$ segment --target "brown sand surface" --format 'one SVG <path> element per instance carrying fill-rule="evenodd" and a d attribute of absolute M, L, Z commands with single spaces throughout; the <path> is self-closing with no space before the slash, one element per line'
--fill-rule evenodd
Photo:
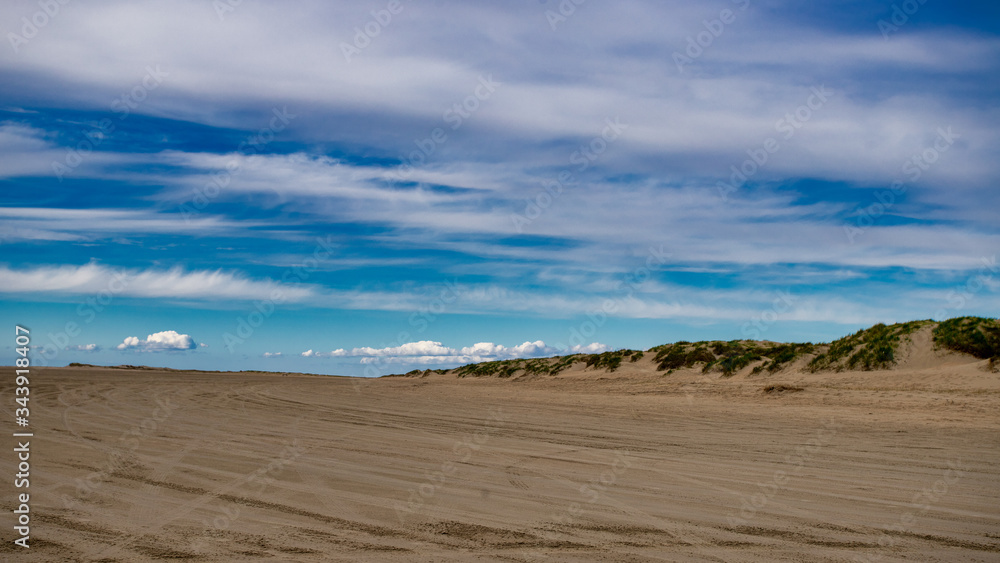
<path fill-rule="evenodd" d="M 727 379 L 686 369 L 664 376 L 647 359 L 610 373 L 575 367 L 559 375 L 508 379 L 458 379 L 451 374 L 362 380 L 348 378 L 81 368 L 35 369 L 31 381 L 31 550 L 14 547 L 9 507 L 0 561 L 20 561 L 706 561 L 1000 561 L 1000 374 L 986 372 L 982 362 L 923 354 L 890 371 L 810 374 L 794 369 L 768 376 L 743 373 Z M 0 497 L 8 508 L 15 499 L 13 454 L 6 448 Z M 13 397 L 11 382 L 5 379 L 2 396 Z"/>

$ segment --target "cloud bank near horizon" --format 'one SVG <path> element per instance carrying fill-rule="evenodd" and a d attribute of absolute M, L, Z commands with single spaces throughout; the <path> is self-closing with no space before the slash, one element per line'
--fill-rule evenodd
<path fill-rule="evenodd" d="M 354 348 L 350 350 L 338 349 L 328 352 L 316 352 L 311 349 L 299 354 L 306 358 L 358 358 L 362 364 L 454 365 L 499 360 L 537 358 L 580 353 L 591 354 L 604 352 L 611 349 L 606 345 L 596 342 L 585 345 L 576 345 L 562 349 L 549 346 L 542 340 L 532 342 L 526 341 L 520 345 L 508 347 L 488 342 L 482 342 L 460 349 L 443 346 L 441 342 L 431 341 L 408 342 L 399 346 L 378 348 L 364 347 Z"/>

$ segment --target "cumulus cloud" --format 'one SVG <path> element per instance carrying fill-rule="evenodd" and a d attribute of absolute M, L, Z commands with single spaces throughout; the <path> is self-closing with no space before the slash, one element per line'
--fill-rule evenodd
<path fill-rule="evenodd" d="M 123 342 L 116 347 L 119 350 L 134 350 L 146 352 L 165 351 L 178 351 L 195 349 L 197 346 L 192 337 L 186 334 L 181 334 L 172 330 L 149 334 L 146 339 L 142 340 L 135 336 L 126 337 Z"/>
<path fill-rule="evenodd" d="M 68 346 L 64 349 L 68 351 L 93 352 L 100 351 L 101 347 L 96 344 L 92 343 L 91 344 L 79 345 Z"/>
<path fill-rule="evenodd" d="M 589 354 L 602 353 L 610 350 L 610 348 L 603 344 L 597 342 L 586 345 L 578 345 L 574 346 L 569 349 L 569 353 L 580 353 Z"/>
<path fill-rule="evenodd" d="M 282 357 L 284 353 L 278 352 L 266 352 L 262 354 L 262 357 L 267 358 L 275 358 Z"/>
<path fill-rule="evenodd" d="M 429 364 L 472 363 L 497 360 L 546 357 L 564 354 L 583 353 L 597 353 L 609 350 L 608 346 L 597 342 L 585 345 L 577 345 L 564 349 L 557 348 L 547 345 L 543 340 L 527 341 L 519 345 L 509 347 L 489 342 L 480 342 L 468 347 L 456 348 L 444 346 L 441 342 L 431 341 L 422 341 L 406 343 L 399 346 L 379 348 L 359 347 L 348 350 L 342 348 L 324 353 L 311 350 L 301 353 L 302 357 L 330 358 L 334 357 L 351 358 L 359 358 L 362 364 L 380 363 L 403 364 Z"/>

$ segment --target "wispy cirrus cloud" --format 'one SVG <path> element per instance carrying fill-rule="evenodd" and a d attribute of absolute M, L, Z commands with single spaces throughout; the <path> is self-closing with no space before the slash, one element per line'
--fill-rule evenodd
<path fill-rule="evenodd" d="M 253 280 L 234 272 L 201 270 L 189 271 L 176 267 L 167 270 L 151 269 L 118 269 L 92 262 L 84 265 L 42 266 L 18 269 L 0 265 L 0 293 L 43 294 L 64 294 L 68 295 L 95 294 L 107 291 L 112 294 L 127 297 L 158 298 L 246 300 L 261 299 L 300 301 L 314 295 L 314 290 L 304 285 L 290 285 L 268 280 Z"/>
<path fill-rule="evenodd" d="M 159 213 L 149 210 L 125 209 L 91 209 L 0 207 L 0 218 L 4 223 L 0 230 L 14 239 L 64 241 L 85 241 L 126 235 L 137 237 L 145 237 L 151 234 L 189 234 L 226 233 L 235 234 L 259 225 L 255 222 L 237 222 L 209 214 L 203 214 L 193 218 L 186 218 L 179 213 Z"/>
<path fill-rule="evenodd" d="M 315 284 L 288 283 L 267 279 L 255 279 L 234 271 L 169 269 L 119 269 L 96 263 L 82 265 L 44 266 L 19 270 L 0 265 L 0 294 L 29 295 L 44 299 L 107 294 L 121 297 L 201 301 L 201 307 L 231 308 L 238 301 L 259 301 L 317 309 L 399 312 L 425 319 L 432 318 L 427 308 L 447 289 L 446 313 L 475 316 L 513 313 L 533 317 L 568 319 L 601 309 L 609 296 L 615 297 L 614 317 L 637 319 L 679 319 L 701 322 L 738 322 L 754 316 L 774 299 L 774 290 L 743 287 L 711 288 L 648 279 L 640 283 L 628 281 L 615 271 L 573 271 L 572 276 L 540 276 L 547 283 L 539 288 L 451 282 L 443 288 L 442 284 L 392 284 L 396 287 L 336 289 Z M 776 284 L 796 295 L 796 307 L 782 316 L 787 320 L 825 322 L 840 324 L 872 323 L 887 319 L 905 319 L 909 314 L 926 318 L 938 310 L 952 280 L 961 278 L 954 270 L 944 270 L 935 277 L 940 289 L 899 290 L 891 301 L 879 295 L 853 294 L 816 285 L 818 276 L 835 285 L 865 283 L 865 277 L 853 272 L 787 269 L 780 272 L 762 271 L 748 276 L 745 285 Z M 433 348 L 441 343 L 422 341 L 394 349 L 358 348 L 308 354 L 347 357 L 396 355 L 474 357 L 504 357 L 504 348 Z M 1000 302 L 991 284 L 976 300 L 983 306 Z M 532 341 L 516 347 L 518 354 L 530 353 Z M 970 261 L 969 267 L 981 268 L 986 257 Z M 560 284 L 569 284 L 573 289 L 560 289 Z M 546 354 L 558 352 L 547 347 Z"/>

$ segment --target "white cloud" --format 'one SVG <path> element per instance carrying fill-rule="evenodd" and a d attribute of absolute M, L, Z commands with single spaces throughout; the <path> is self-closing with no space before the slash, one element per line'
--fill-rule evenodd
<path fill-rule="evenodd" d="M 190 350 L 197 347 L 193 339 L 190 335 L 180 334 L 172 330 L 149 334 L 145 340 L 141 340 L 135 336 L 130 336 L 125 338 L 122 344 L 119 344 L 116 348 L 120 350 L 134 350 L 146 352 Z"/>
<path fill-rule="evenodd" d="M 282 357 L 284 353 L 280 352 L 266 352 L 262 354 L 262 357 L 267 358 L 275 358 Z"/>
<path fill-rule="evenodd" d="M 152 234 L 179 234 L 230 233 L 251 227 L 259 227 L 263 223 L 225 220 L 217 216 L 206 214 L 161 213 L 146 210 L 37 208 L 33 207 L 0 207 L 0 216 L 4 224 L 3 229 L 9 238 L 28 240 L 92 240 L 127 235 L 136 236 Z M 107 179 L 108 175 L 98 176 Z"/>
<path fill-rule="evenodd" d="M 252 280 L 237 272 L 198 270 L 119 270 L 93 263 L 81 266 L 43 266 L 19 270 L 0 265 L 0 292 L 69 295 L 97 295 L 109 293 L 113 296 L 202 300 L 209 306 L 226 301 L 273 299 L 276 290 L 287 303 L 305 303 L 318 308 L 418 312 L 443 294 L 441 284 L 422 286 L 400 285 L 390 289 L 354 288 L 342 291 L 304 284 L 286 285 L 266 279 Z M 496 285 L 448 284 L 448 314 L 476 314 L 517 311 L 529 314 L 571 318 L 585 311 L 601 311 L 607 295 L 616 297 L 615 318 L 699 319 L 705 321 L 746 321 L 768 306 L 774 293 L 743 288 L 703 288 L 650 279 L 633 287 L 621 285 L 644 264 L 644 258 L 624 257 L 634 264 L 617 272 L 566 268 L 575 275 L 564 282 L 573 289 L 555 292 L 550 288 L 506 288 Z M 816 275 L 831 276 L 829 270 L 821 269 L 802 278 L 800 270 L 781 270 L 780 284 L 792 286 L 799 299 L 794 310 L 782 317 L 787 320 L 809 320 L 848 324 L 891 318 L 926 317 L 939 308 L 942 297 L 922 295 L 908 289 L 898 290 L 894 300 L 828 294 L 828 290 L 812 288 Z M 452 349 L 431 340 L 384 348 L 367 347 L 311 353 L 328 357 L 454 357 L 496 358 L 570 352 L 543 347 L 538 341 L 511 347 L 485 343 Z M 985 254 L 932 254 L 928 249 L 938 246 L 963 247 L 981 251 L 973 239 L 941 231 L 935 239 L 924 239 L 915 229 L 898 228 L 910 232 L 910 241 L 899 241 L 914 247 L 906 261 L 915 267 L 977 271 Z M 872 266 L 892 263 L 892 258 L 873 243 L 885 240 L 885 233 L 873 228 L 866 236 L 872 237 L 869 256 L 859 249 L 850 261 Z M 752 262 L 754 253 L 762 251 L 736 239 L 718 254 L 742 251 L 744 260 Z M 806 231 L 796 233 L 800 240 L 811 238 Z M 922 257 L 916 251 L 921 243 L 926 251 Z M 773 279 L 767 278 L 755 282 L 773 284 Z M 991 287 L 980 300 L 997 291 Z M 663 271 L 672 271 L 671 264 L 664 264 Z M 816 253 L 823 251 L 817 239 Z M 595 262 L 599 255 L 591 254 L 590 259 Z M 550 274 L 560 281 L 559 272 Z"/>
<path fill-rule="evenodd" d="M 51 174 L 51 163 L 64 156 L 64 152 L 45 140 L 46 131 L 13 123 L 2 123 L 0 127 L 0 177 L 12 177 L 24 175 Z"/>
<path fill-rule="evenodd" d="M 628 186 L 596 180 L 559 197 L 537 220 L 515 224 L 511 214 L 530 215 L 525 203 L 540 195 L 539 184 L 551 177 L 501 169 L 492 163 L 451 163 L 419 170 L 418 174 L 438 173 L 449 186 L 468 189 L 441 191 L 424 186 L 388 189 L 381 181 L 391 169 L 342 163 L 324 156 L 296 155 L 255 155 L 244 159 L 239 182 L 227 187 L 220 198 L 245 198 L 248 192 L 276 194 L 286 208 L 321 222 L 375 222 L 392 228 L 381 236 L 387 243 L 412 245 L 417 231 L 422 248 L 466 253 L 496 259 L 527 259 L 584 266 L 594 263 L 594 252 L 603 252 L 601 264 L 625 255 L 622 249 L 662 244 L 669 239 L 676 261 L 754 264 L 799 262 L 857 266 L 883 265 L 910 268 L 954 268 L 966 259 L 953 252 L 956 247 L 968 248 L 971 255 L 995 248 L 1000 237 L 960 222 L 969 209 L 983 206 L 944 207 L 936 213 L 952 224 L 910 225 L 877 224 L 847 247 L 829 244 L 833 229 L 846 244 L 843 215 L 876 202 L 871 194 L 859 192 L 859 201 L 796 204 L 800 194 L 785 192 L 770 195 L 742 188 L 729 195 L 739 203 L 721 201 L 714 181 L 671 180 L 638 182 Z M 11 238 L 80 238 L 118 229 L 125 231 L 138 222 L 165 230 L 184 226 L 165 214 L 107 210 L 77 211 L 19 208 L 0 212 L 12 220 L 3 227 Z M 165 163 L 193 169 L 194 174 L 143 178 L 173 188 L 158 196 L 169 205 L 205 184 L 232 159 L 231 155 L 168 151 L 151 157 L 152 170 Z M 779 161 L 797 169 L 775 173 L 782 181 L 795 174 L 807 176 L 826 166 L 844 172 L 842 162 L 806 162 L 819 155 L 877 152 L 855 141 L 872 117 L 853 121 L 831 114 L 833 122 L 857 123 L 849 141 L 836 141 L 844 147 L 824 146 L 790 158 L 797 144 L 791 142 L 765 169 L 771 172 Z M 926 131 L 915 130 L 904 133 L 873 160 L 872 167 L 846 179 L 885 187 L 898 175 L 901 162 L 927 147 Z M 965 150 L 954 149 L 934 165 L 933 174 L 980 170 L 979 176 L 987 175 Z M 508 245 L 503 237 L 521 231 L 526 235 L 578 241 L 576 248 Z M 725 170 L 749 157 L 743 151 L 764 139 L 760 137 L 710 159 L 712 171 Z M 891 211 L 906 216 L 926 214 L 921 205 L 930 192 L 913 187 L 909 202 L 901 199 Z M 956 126 L 963 141 L 982 148 L 993 144 L 964 123 Z M 213 217 L 198 225 L 199 230 L 235 228 L 232 223 Z M 628 220 L 609 218 L 606 209 L 625 206 Z"/>
<path fill-rule="evenodd" d="M 444 346 L 441 342 L 431 341 L 410 342 L 399 346 L 382 348 L 360 347 L 349 350 L 339 349 L 326 353 L 309 350 L 300 355 L 304 357 L 325 357 L 360 358 L 361 364 L 445 364 L 472 363 L 497 360 L 548 357 L 576 353 L 597 353 L 609 350 L 608 346 L 597 342 L 586 345 L 577 345 L 567 349 L 560 349 L 546 345 L 544 341 L 539 340 L 534 342 L 528 341 L 516 346 L 508 347 L 490 342 L 482 342 L 458 349 Z"/>
<path fill-rule="evenodd" d="M 587 345 L 578 345 L 574 346 L 569 349 L 569 353 L 579 353 L 592 354 L 605 352 L 610 350 L 609 346 L 599 343 L 592 343 Z"/>
<path fill-rule="evenodd" d="M 92 344 L 79 345 L 75 345 L 66 347 L 65 350 L 69 351 L 92 352 L 100 351 L 101 347 L 96 344 L 90 343 Z"/>
<path fill-rule="evenodd" d="M 93 263 L 82 265 L 46 266 L 17 270 L 0 265 L 0 293 L 42 293 L 87 294 L 109 293 L 113 296 L 117 295 L 133 297 L 246 300 L 257 299 L 267 299 L 294 302 L 301 301 L 311 296 L 313 291 L 308 287 L 284 285 L 270 280 L 252 280 L 234 272 L 203 270 L 187 271 L 176 267 L 169 270 L 153 270 L 117 269 Z"/>
<path fill-rule="evenodd" d="M 455 354 L 455 349 L 445 347 L 439 342 L 425 341 L 407 343 L 396 347 L 389 347 L 378 349 L 369 347 L 355 348 L 348 354 L 343 355 L 358 356 L 382 357 L 399 356 L 442 356 Z"/>

